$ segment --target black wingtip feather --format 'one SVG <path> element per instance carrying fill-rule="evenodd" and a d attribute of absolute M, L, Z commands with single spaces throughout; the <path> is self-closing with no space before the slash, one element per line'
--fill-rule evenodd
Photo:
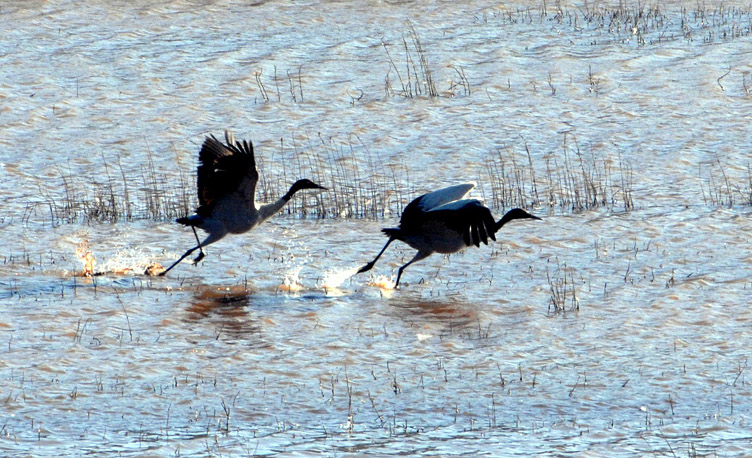
<path fill-rule="evenodd" d="M 478 247 L 480 246 L 480 239 L 478 231 L 478 227 L 477 225 L 473 225 L 471 224 L 470 230 L 471 228 L 472 239 L 475 246 Z"/>
<path fill-rule="evenodd" d="M 488 238 L 486 230 L 485 225 L 481 223 L 476 227 L 478 227 L 478 231 L 480 238 L 483 243 L 483 244 L 488 245 Z"/>

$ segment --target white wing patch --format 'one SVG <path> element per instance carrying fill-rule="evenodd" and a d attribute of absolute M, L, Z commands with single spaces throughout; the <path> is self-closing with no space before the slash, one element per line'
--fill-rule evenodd
<path fill-rule="evenodd" d="M 465 206 L 469 204 L 480 204 L 480 201 L 476 199 L 465 199 L 463 200 L 459 200 L 452 202 L 447 203 L 431 209 L 428 211 L 455 210 L 459 210 Z"/>
<path fill-rule="evenodd" d="M 463 198 L 475 187 L 475 183 L 467 183 L 463 184 L 452 186 L 425 194 L 421 199 L 418 206 L 422 211 L 430 211 Z"/>

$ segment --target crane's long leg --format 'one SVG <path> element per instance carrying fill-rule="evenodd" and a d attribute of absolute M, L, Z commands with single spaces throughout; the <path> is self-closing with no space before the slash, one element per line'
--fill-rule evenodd
<path fill-rule="evenodd" d="M 432 253 L 428 252 L 418 251 L 414 257 L 408 262 L 404 265 L 398 269 L 398 273 L 394 288 L 398 287 L 403 270 L 411 264 L 417 261 L 424 259 Z"/>
<path fill-rule="evenodd" d="M 377 255 L 375 259 L 364 266 L 360 269 L 359 269 L 357 273 L 360 273 L 365 272 L 373 268 L 375 264 L 393 240 L 395 240 L 394 238 L 390 238 L 387 242 L 386 244 L 379 254 Z"/>
<path fill-rule="evenodd" d="M 192 248 L 188 250 L 176 261 L 165 270 L 159 274 L 159 276 L 163 276 L 167 274 L 167 273 L 184 259 L 192 253 L 197 249 L 201 249 L 201 245 Z M 196 259 L 199 260 L 203 257 L 203 253 L 202 250 L 198 258 Z"/>
<path fill-rule="evenodd" d="M 197 241 L 197 246 L 194 247 L 185 252 L 182 256 L 159 275 L 163 276 L 193 252 L 198 249 L 200 252 L 198 256 L 194 259 L 194 263 L 197 263 L 205 257 L 202 247 L 210 244 L 222 238 L 226 233 L 226 231 L 216 231 L 212 233 L 202 242 L 199 239 L 194 226 L 191 226 Z"/>
<path fill-rule="evenodd" d="M 192 227 L 198 246 L 197 246 L 200 252 L 198 256 L 194 259 L 194 264 L 196 264 L 202 260 L 205 256 L 205 255 L 201 247 L 201 243 L 199 239 L 194 225 Z"/>

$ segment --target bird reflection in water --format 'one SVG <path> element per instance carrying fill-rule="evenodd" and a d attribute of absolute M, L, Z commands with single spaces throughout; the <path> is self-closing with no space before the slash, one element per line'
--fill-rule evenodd
<path fill-rule="evenodd" d="M 482 326 L 477 311 L 477 307 L 458 298 L 444 298 L 440 300 L 433 300 L 422 298 L 412 298 L 400 296 L 396 296 L 388 303 L 393 307 L 390 311 L 391 316 L 396 316 L 416 328 L 418 340 L 424 340 L 423 336 L 433 336 L 442 337 L 459 333 L 471 335 Z"/>
<path fill-rule="evenodd" d="M 209 323 L 216 325 L 217 338 L 224 334 L 228 334 L 234 338 L 241 338 L 245 340 L 260 333 L 260 324 L 250 315 L 249 308 L 253 292 L 243 286 L 220 287 L 207 285 L 199 287 L 187 311 L 187 317 L 189 321 Z"/>

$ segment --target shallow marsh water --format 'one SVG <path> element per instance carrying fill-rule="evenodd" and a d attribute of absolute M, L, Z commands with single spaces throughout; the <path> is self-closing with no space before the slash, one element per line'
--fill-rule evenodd
<path fill-rule="evenodd" d="M 0 450 L 4 456 L 228 456 L 323 453 L 328 455 L 409 453 L 527 456 L 743 456 L 752 454 L 752 396 L 747 369 L 752 331 L 750 304 L 750 112 L 750 6 L 667 3 L 652 21 L 646 14 L 634 31 L 624 21 L 584 20 L 590 7 L 576 2 L 555 8 L 533 2 L 514 5 L 346 2 L 300 4 L 171 1 L 79 4 L 63 2 L 5 2 L 0 8 L 0 126 L 3 252 L 0 256 Z M 201 265 L 182 264 L 165 279 L 139 275 L 149 262 L 170 263 L 192 244 L 193 235 L 165 218 L 143 219 L 151 169 L 170 184 L 186 180 L 191 194 L 196 152 L 205 135 L 228 129 L 254 141 L 271 192 L 285 187 L 300 173 L 336 190 L 345 190 L 334 159 L 347 153 L 352 173 L 395 173 L 381 219 L 343 218 L 331 211 L 324 220 L 283 214 L 248 234 L 228 237 L 209 248 Z M 515 202 L 499 202 L 501 181 L 518 171 L 525 200 L 531 197 L 531 169 L 542 196 L 528 208 L 544 220 L 509 224 L 495 244 L 448 257 L 434 256 L 407 268 L 400 291 L 375 286 L 414 254 L 396 243 L 368 275 L 347 277 L 384 246 L 380 228 L 395 225 L 404 200 L 440 186 L 472 180 L 497 215 Z M 440 96 L 405 97 L 390 56 L 406 81 L 405 59 L 420 56 L 411 40 L 417 32 Z M 57 212 L 67 202 L 107 198 L 99 192 L 112 182 L 117 199 L 133 201 L 135 218 L 100 218 L 82 211 L 62 220 Z M 581 167 L 607 195 L 607 202 L 574 211 L 564 197 L 583 191 L 566 168 Z M 76 249 L 86 240 L 103 276 L 82 279 Z M 604 13 L 636 13 L 638 5 L 600 5 Z M 131 184 L 127 198 L 119 176 Z"/>

